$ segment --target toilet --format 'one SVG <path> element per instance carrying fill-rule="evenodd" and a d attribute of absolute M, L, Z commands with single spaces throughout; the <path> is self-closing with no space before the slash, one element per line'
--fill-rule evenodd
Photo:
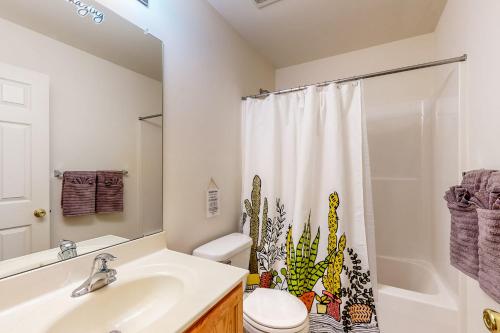
<path fill-rule="evenodd" d="M 245 332 L 252 333 L 304 333 L 309 332 L 309 321 L 307 308 L 299 299 L 285 291 L 262 288 L 258 288 L 246 296 L 243 303 L 243 315 Z M 203 245 L 193 251 L 193 255 L 199 257 L 231 265 L 245 269 L 248 269 L 252 239 L 246 235 L 239 233 L 235 233 L 220 238 Z"/>

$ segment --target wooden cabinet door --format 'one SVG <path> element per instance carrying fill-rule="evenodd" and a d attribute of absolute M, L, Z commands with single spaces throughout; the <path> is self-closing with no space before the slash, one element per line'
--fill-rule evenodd
<path fill-rule="evenodd" d="M 243 333 L 243 291 L 241 283 L 235 288 L 207 313 L 190 328 L 185 332 L 192 333 L 196 333 L 200 332 L 207 333 Z"/>

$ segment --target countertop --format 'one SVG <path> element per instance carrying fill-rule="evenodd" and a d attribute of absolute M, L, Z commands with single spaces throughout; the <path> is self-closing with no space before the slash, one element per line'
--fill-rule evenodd
<path fill-rule="evenodd" d="M 165 249 L 162 249 L 125 263 L 121 265 L 118 261 L 110 265 L 118 271 L 116 282 L 102 289 L 78 298 L 71 298 L 71 293 L 82 281 L 73 282 L 30 299 L 25 299 L 18 304 L 3 309 L 0 313 L 0 332 L 51 332 L 54 323 L 79 310 L 79 306 L 95 297 L 104 297 L 107 288 L 119 288 L 120 280 L 125 281 L 147 273 L 148 269 L 163 269 L 167 272 L 172 269 L 179 276 L 183 276 L 181 289 L 182 297 L 158 319 L 144 327 L 122 333 L 143 332 L 182 332 L 193 324 L 228 293 L 242 282 L 249 271 Z M 113 248 L 105 250 L 113 255 Z M 31 282 L 35 285 L 41 281 L 35 280 Z M 9 297 L 9 294 L 2 293 L 2 297 Z M 113 306 L 113 301 L 109 301 L 109 306 Z"/>

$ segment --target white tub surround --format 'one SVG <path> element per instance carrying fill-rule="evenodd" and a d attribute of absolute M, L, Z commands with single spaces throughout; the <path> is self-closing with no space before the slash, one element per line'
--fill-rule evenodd
<path fill-rule="evenodd" d="M 178 332 L 184 330 L 190 326 L 245 278 L 248 271 L 190 256 L 165 249 L 164 232 L 146 238 L 116 246 L 100 252 L 108 252 L 119 258 L 109 265 L 118 270 L 117 281 L 97 291 L 78 298 L 72 298 L 71 293 L 88 275 L 93 259 L 99 252 L 86 255 L 6 279 L 0 280 L 0 294 L 10 296 L 0 299 L 0 326 L 4 331 L 37 332 L 108 332 L 114 330 L 128 332 Z"/>
<path fill-rule="evenodd" d="M 377 260 L 378 278 L 378 301 L 377 306 L 381 331 L 385 333 L 400 333 L 402 327 L 408 327 L 408 323 L 412 323 L 406 332 L 411 333 L 423 332 L 430 333 L 456 332 L 459 317 L 458 306 L 453 294 L 443 282 L 436 270 L 429 263 L 420 260 L 404 259 L 379 256 Z"/>

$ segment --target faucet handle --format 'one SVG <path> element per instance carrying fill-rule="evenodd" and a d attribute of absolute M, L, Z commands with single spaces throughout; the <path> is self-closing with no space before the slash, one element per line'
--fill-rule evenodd
<path fill-rule="evenodd" d="M 113 261 L 118 258 L 108 253 L 104 253 L 97 255 L 94 260 L 94 263 L 98 263 L 98 271 L 104 271 L 108 270 L 108 269 L 107 265 L 109 261 Z"/>

